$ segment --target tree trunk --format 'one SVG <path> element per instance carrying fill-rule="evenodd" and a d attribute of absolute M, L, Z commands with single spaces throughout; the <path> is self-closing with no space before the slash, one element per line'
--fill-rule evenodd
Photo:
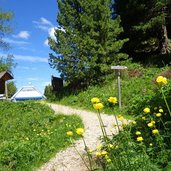
<path fill-rule="evenodd" d="M 161 40 L 159 40 L 160 44 L 160 47 L 161 51 L 160 49 L 161 54 L 165 54 L 169 52 L 170 52 L 171 49 L 170 48 L 168 38 L 166 25 L 162 25 L 161 38 Z"/>

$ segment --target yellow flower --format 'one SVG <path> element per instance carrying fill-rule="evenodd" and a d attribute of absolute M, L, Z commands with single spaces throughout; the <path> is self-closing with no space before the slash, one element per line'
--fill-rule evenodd
<path fill-rule="evenodd" d="M 159 112 L 162 113 L 164 112 L 163 109 L 159 109 Z"/>
<path fill-rule="evenodd" d="M 145 120 L 147 118 L 143 117 L 142 116 L 142 120 Z"/>
<path fill-rule="evenodd" d="M 166 84 L 167 84 L 167 78 L 162 76 L 158 76 L 156 80 L 157 83 L 161 85 Z"/>
<path fill-rule="evenodd" d="M 111 162 L 111 161 L 110 157 L 109 159 L 106 160 L 108 164 L 109 163 Z"/>
<path fill-rule="evenodd" d="M 141 132 L 140 131 L 136 131 L 135 135 L 136 134 L 137 135 L 141 135 Z"/>
<path fill-rule="evenodd" d="M 143 109 L 144 113 L 150 113 L 150 108 L 146 107 L 145 109 L 144 107 L 144 111 Z"/>
<path fill-rule="evenodd" d="M 149 144 L 152 148 L 153 144 L 152 143 Z"/>
<path fill-rule="evenodd" d="M 151 122 L 147 124 L 149 126 L 147 127 L 151 127 L 150 128 L 154 126 L 155 125 Z"/>
<path fill-rule="evenodd" d="M 136 121 L 131 122 L 135 125 L 136 123 Z"/>
<path fill-rule="evenodd" d="M 143 140 L 143 137 L 137 137 L 137 141 L 140 142 L 144 141 Z"/>
<path fill-rule="evenodd" d="M 156 115 L 157 117 L 161 117 L 162 114 L 161 113 L 157 113 Z"/>
<path fill-rule="evenodd" d="M 109 149 L 114 149 L 114 148 L 113 144 L 109 144 L 107 145 Z"/>
<path fill-rule="evenodd" d="M 73 132 L 71 131 L 67 131 L 67 133 L 65 133 L 69 136 L 72 136 L 73 134 Z"/>
<path fill-rule="evenodd" d="M 120 147 L 117 145 L 116 144 L 115 149 L 118 149 Z"/>
<path fill-rule="evenodd" d="M 78 135 L 83 135 L 84 131 L 84 129 L 82 128 L 78 128 L 77 127 L 76 132 Z"/>
<path fill-rule="evenodd" d="M 102 144 L 98 144 L 100 145 L 97 145 L 96 149 L 101 149 L 102 148 Z"/>
<path fill-rule="evenodd" d="M 101 153 L 100 152 L 96 152 L 95 154 L 97 157 L 101 156 Z"/>
<path fill-rule="evenodd" d="M 122 121 L 124 119 L 122 115 L 118 115 L 118 120 Z"/>
<path fill-rule="evenodd" d="M 93 104 L 93 107 L 97 110 L 99 110 L 103 108 L 104 107 L 102 103 L 97 103 Z"/>
<path fill-rule="evenodd" d="M 111 103 L 116 104 L 117 102 L 117 98 L 115 97 L 109 97 L 108 101 Z"/>
<path fill-rule="evenodd" d="M 101 154 L 103 156 L 105 156 L 107 153 L 107 151 L 102 151 Z"/>
<path fill-rule="evenodd" d="M 99 98 L 95 97 L 91 99 L 91 102 L 94 103 L 99 103 L 100 102 Z"/>
<path fill-rule="evenodd" d="M 153 120 L 150 122 L 153 124 L 155 124 L 155 121 Z"/>
<path fill-rule="evenodd" d="M 159 134 L 159 133 L 158 129 L 155 129 L 151 131 L 153 132 L 151 133 L 155 134 Z"/>
<path fill-rule="evenodd" d="M 91 149 L 89 149 L 88 152 L 91 153 L 94 151 Z"/>

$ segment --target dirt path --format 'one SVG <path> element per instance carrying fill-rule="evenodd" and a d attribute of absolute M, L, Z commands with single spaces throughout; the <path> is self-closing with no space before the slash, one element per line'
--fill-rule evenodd
<path fill-rule="evenodd" d="M 95 149 L 98 144 L 100 143 L 99 138 L 102 133 L 100 128 L 98 119 L 96 113 L 79 110 L 64 106 L 55 104 L 49 104 L 53 110 L 57 113 L 59 112 L 68 115 L 75 114 L 79 115 L 82 119 L 85 127 L 85 132 L 84 136 L 88 147 L 91 149 Z M 87 170 L 80 157 L 76 152 L 74 148 L 72 147 L 68 147 L 67 149 L 56 154 L 56 156 L 49 161 L 50 162 L 44 164 L 38 171 L 87 171 Z M 107 134 L 109 135 L 116 134 L 117 132 L 117 128 L 113 126 L 116 124 L 115 119 L 113 116 L 102 114 L 102 118 L 106 127 Z M 82 154 L 84 153 L 84 146 L 82 140 L 78 140 L 75 145 L 78 151 Z"/>

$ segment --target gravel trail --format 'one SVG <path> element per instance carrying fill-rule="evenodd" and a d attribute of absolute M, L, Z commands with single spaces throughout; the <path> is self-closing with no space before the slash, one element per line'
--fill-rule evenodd
<path fill-rule="evenodd" d="M 49 104 L 50 107 L 57 113 L 62 113 L 66 115 L 68 115 L 75 114 L 80 116 L 83 121 L 85 128 L 85 130 L 84 137 L 88 147 L 91 149 L 95 149 L 96 147 L 100 142 L 99 137 L 102 135 L 98 120 L 97 115 L 96 113 L 80 110 L 65 106 L 56 104 Z M 45 163 L 42 167 L 37 170 L 40 171 L 87 171 L 87 169 L 84 164 L 80 157 L 77 153 L 73 146 L 69 147 L 63 151 L 58 152 L 55 157 L 50 160 L 49 162 Z M 116 134 L 118 132 L 117 127 L 114 126 L 116 123 L 114 116 L 110 116 L 105 114 L 101 114 L 104 124 L 106 127 L 106 131 L 108 135 Z M 83 141 L 78 139 L 75 143 L 76 148 L 81 154 L 85 154 L 84 148 Z M 118 123 L 121 124 L 121 122 Z"/>

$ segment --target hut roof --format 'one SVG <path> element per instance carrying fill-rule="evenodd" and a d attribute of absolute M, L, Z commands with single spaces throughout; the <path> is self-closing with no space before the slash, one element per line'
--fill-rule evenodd
<path fill-rule="evenodd" d="M 3 71 L 5 72 L 0 72 L 0 80 L 6 81 L 9 80 L 13 79 L 13 75 L 9 72 L 7 71 Z"/>

